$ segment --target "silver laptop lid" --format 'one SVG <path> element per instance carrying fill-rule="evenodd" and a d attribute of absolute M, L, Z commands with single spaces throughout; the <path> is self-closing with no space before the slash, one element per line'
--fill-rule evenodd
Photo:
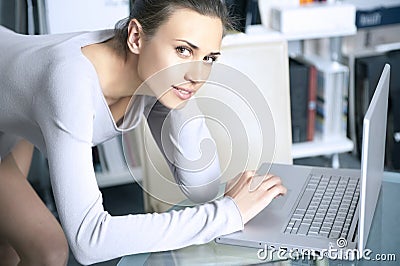
<path fill-rule="evenodd" d="M 368 236 L 381 186 L 384 166 L 385 145 L 389 88 L 390 72 L 390 66 L 386 64 L 379 81 L 363 122 L 363 132 L 361 176 L 360 201 L 360 211 L 358 231 L 359 240 L 358 243 L 359 252 L 363 252 L 367 242 Z"/>

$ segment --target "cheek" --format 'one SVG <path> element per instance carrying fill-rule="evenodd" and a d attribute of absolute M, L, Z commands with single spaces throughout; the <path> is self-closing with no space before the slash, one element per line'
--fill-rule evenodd
<path fill-rule="evenodd" d="M 175 65 L 181 63 L 177 56 L 171 53 L 165 52 L 162 53 L 154 51 L 153 53 L 150 53 L 146 51 L 146 52 L 140 54 L 138 64 L 138 76 L 142 82 L 145 82 L 147 86 L 145 87 L 151 90 L 151 94 L 156 96 L 159 99 L 165 99 L 165 103 L 170 101 L 170 99 L 174 97 L 171 91 L 171 86 L 175 84 L 181 84 L 184 80 L 184 71 L 182 71 L 181 67 Z"/>
<path fill-rule="evenodd" d="M 175 59 L 172 54 L 165 51 L 159 51 L 161 50 L 149 47 L 149 49 L 147 49 L 140 54 L 138 64 L 138 75 L 142 81 L 146 80 L 150 77 L 162 70 L 167 68 L 177 63 Z"/>

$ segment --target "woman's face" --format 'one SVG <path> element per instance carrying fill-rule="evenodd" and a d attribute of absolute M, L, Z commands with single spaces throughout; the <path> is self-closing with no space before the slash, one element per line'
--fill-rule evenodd
<path fill-rule="evenodd" d="M 169 108 L 174 108 L 190 98 L 203 84 L 198 81 L 207 79 L 212 64 L 217 58 L 219 54 L 223 32 L 223 26 L 220 18 L 205 16 L 187 9 L 178 9 L 166 22 L 159 27 L 154 36 L 147 40 L 141 37 L 141 43 L 138 47 L 138 77 L 147 84 L 162 104 Z"/>

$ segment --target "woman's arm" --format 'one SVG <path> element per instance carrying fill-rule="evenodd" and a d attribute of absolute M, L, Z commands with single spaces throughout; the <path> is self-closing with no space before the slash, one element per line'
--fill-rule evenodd
<path fill-rule="evenodd" d="M 94 263 L 119 257 L 130 254 L 177 249 L 189 245 L 205 243 L 221 235 L 241 230 L 243 225 L 239 210 L 234 201 L 227 197 L 217 201 L 192 208 L 160 214 L 148 214 L 113 217 L 103 208 L 102 196 L 97 184 L 92 162 L 92 153 L 93 119 L 95 115 L 93 103 L 93 80 L 88 77 L 87 73 L 76 67 L 61 66 L 51 81 L 59 86 L 54 89 L 42 89 L 41 94 L 35 95 L 35 116 L 43 134 L 46 145 L 52 186 L 59 217 L 70 246 L 75 256 L 81 263 L 86 264 Z"/>
<path fill-rule="evenodd" d="M 217 195 L 219 188 L 220 167 L 215 143 L 212 138 L 206 125 L 205 120 L 197 106 L 195 101 L 191 101 L 182 109 L 169 110 L 158 101 L 152 108 L 148 116 L 147 120 L 153 136 L 158 146 L 164 155 L 168 163 L 177 183 L 185 195 L 194 202 L 203 203 L 214 199 Z"/>

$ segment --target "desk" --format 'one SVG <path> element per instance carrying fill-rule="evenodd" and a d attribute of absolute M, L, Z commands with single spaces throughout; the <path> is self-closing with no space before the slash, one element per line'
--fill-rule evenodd
<path fill-rule="evenodd" d="M 353 262 L 337 260 L 296 261 L 289 260 L 271 261 L 258 259 L 257 253 L 257 249 L 217 244 L 214 241 L 207 244 L 196 246 L 192 246 L 178 250 L 165 252 L 146 254 L 140 254 L 123 257 L 117 266 L 138 265 L 242 265 L 267 264 L 270 265 L 400 265 L 400 226 L 398 226 L 400 219 L 400 173 L 385 172 L 382 185 L 382 189 L 379 198 L 367 244 L 367 247 L 373 251 L 368 257 L 373 258 L 378 254 L 394 254 L 397 261 L 383 262 L 362 260 Z"/>

